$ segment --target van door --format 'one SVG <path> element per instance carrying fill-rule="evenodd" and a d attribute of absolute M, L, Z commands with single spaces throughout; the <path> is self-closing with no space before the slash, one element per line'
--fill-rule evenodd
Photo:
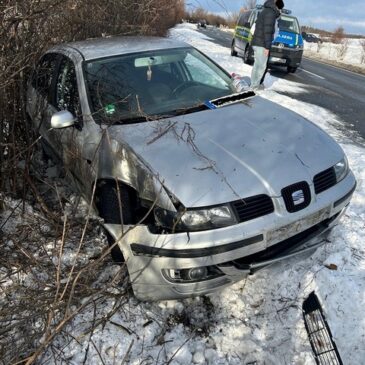
<path fill-rule="evenodd" d="M 248 11 L 248 12 L 241 13 L 241 14 L 238 20 L 235 32 L 235 45 L 239 54 L 243 54 L 247 44 L 249 41 L 250 28 L 251 28 L 249 21 L 249 19 L 252 13 L 252 11 Z"/>

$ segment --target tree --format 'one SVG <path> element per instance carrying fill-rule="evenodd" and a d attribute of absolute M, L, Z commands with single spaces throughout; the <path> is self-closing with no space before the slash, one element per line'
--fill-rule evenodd
<path fill-rule="evenodd" d="M 341 26 L 339 26 L 339 27 L 335 29 L 332 35 L 331 40 L 332 42 L 336 44 L 340 44 L 343 43 L 345 36 L 345 32 L 343 27 Z"/>

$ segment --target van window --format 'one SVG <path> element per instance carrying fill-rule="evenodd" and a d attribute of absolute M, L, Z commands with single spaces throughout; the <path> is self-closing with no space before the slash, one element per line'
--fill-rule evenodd
<path fill-rule="evenodd" d="M 298 21 L 296 18 L 287 16 L 282 14 L 278 21 L 278 25 L 280 30 L 282 31 L 293 32 L 298 34 L 300 33 L 300 29 Z"/>
<path fill-rule="evenodd" d="M 248 20 L 251 25 L 253 25 L 256 21 L 258 16 L 258 12 L 256 11 L 254 11 L 249 18 L 249 20 Z"/>
<path fill-rule="evenodd" d="M 242 13 L 241 14 L 238 21 L 238 25 L 242 27 L 245 27 L 249 20 L 249 18 L 252 12 L 250 11 Z"/>

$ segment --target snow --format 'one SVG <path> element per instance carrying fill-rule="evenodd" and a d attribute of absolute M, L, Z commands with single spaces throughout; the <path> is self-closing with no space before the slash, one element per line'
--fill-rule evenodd
<path fill-rule="evenodd" d="M 309 57 L 320 58 L 327 60 L 334 61 L 339 61 L 342 63 L 346 64 L 365 68 L 365 39 L 349 39 L 345 38 L 342 43 L 336 44 L 327 41 L 322 43 L 316 43 L 308 42 L 304 41 L 304 55 Z"/>
<path fill-rule="evenodd" d="M 265 79 L 266 89 L 260 95 L 304 116 L 325 130 L 339 142 L 345 151 L 358 182 L 358 186 L 349 209 L 339 225 L 332 231 L 328 243 L 311 255 L 304 255 L 300 261 L 293 259 L 272 266 L 210 297 L 192 298 L 188 300 L 151 303 L 141 303 L 131 295 L 122 297 L 120 288 L 116 286 L 110 289 L 111 295 L 100 300 L 97 309 L 98 318 L 104 318 L 119 304 L 119 309 L 107 320 L 95 328 L 91 335 L 88 331 L 94 317 L 93 306 L 79 313 L 67 327 L 67 331 L 56 337 L 53 343 L 53 350 L 46 351 L 40 361 L 47 364 L 55 363 L 54 349 L 62 349 L 62 356 L 71 364 L 83 363 L 87 352 L 87 364 L 107 364 L 124 363 L 133 365 L 142 364 L 233 364 L 295 364 L 310 365 L 315 363 L 303 322 L 301 308 L 304 299 L 314 290 L 319 297 L 344 363 L 349 364 L 363 364 L 365 357 L 365 320 L 363 315 L 365 304 L 365 229 L 365 165 L 363 144 L 354 142 L 351 135 L 344 133 L 343 123 L 332 113 L 317 106 L 301 102 L 277 92 L 285 90 L 288 95 L 303 92 L 304 88 L 300 84 L 269 76 Z M 230 57 L 230 50 L 210 42 L 209 38 L 194 30 L 194 26 L 186 24 L 172 28 L 170 36 L 187 42 L 201 50 L 230 72 L 249 77 L 252 67 L 244 64 L 241 59 Z M 2 229 L 7 234 L 13 233 L 25 224 L 31 224 L 36 213 L 31 206 L 26 205 L 24 211 L 20 201 L 5 198 L 7 208 L 0 217 L 4 221 L 15 207 L 15 212 Z M 87 237 L 87 245 L 81 256 L 81 261 L 101 251 L 106 241 L 94 229 Z M 96 288 L 106 284 L 119 273 L 119 267 L 109 263 L 103 268 L 95 282 Z M 65 269 L 74 262 L 77 245 L 71 241 L 65 243 L 65 253 L 62 264 Z M 45 248 L 51 255 L 60 244 L 50 239 Z M 14 240 L 8 239 L 4 244 L 11 250 L 14 246 Z M 50 177 L 55 179 L 56 172 L 52 167 L 47 169 Z M 69 199 L 68 210 L 72 210 L 72 199 Z M 12 285 L 8 277 L 6 285 Z M 27 276 L 24 272 L 24 282 Z"/>

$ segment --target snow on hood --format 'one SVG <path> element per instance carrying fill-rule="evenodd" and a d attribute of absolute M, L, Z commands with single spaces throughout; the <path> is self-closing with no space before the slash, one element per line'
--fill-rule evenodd
<path fill-rule="evenodd" d="M 283 187 L 305 180 L 310 184 L 315 174 L 330 167 L 343 158 L 342 148 L 323 131 L 299 115 L 260 97 L 256 97 L 240 103 L 214 110 L 209 110 L 163 120 L 112 127 L 110 131 L 113 139 L 128 144 L 136 154 L 159 178 L 162 183 L 187 207 L 209 206 L 260 194 L 267 194 L 271 196 L 279 196 Z"/>

